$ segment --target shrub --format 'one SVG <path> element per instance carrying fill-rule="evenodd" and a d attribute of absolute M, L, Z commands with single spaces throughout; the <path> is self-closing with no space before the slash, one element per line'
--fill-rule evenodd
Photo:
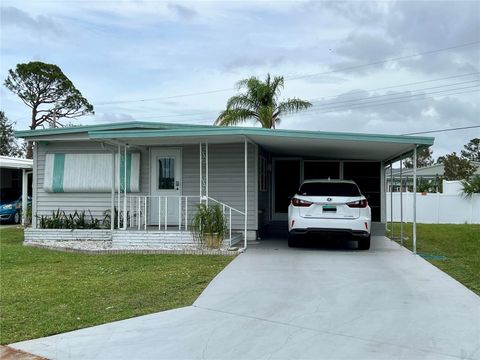
<path fill-rule="evenodd" d="M 52 212 L 52 216 L 42 216 L 38 217 L 40 224 L 40 228 L 45 229 L 101 229 L 101 224 L 100 220 L 94 217 L 89 210 L 89 216 L 87 216 L 85 211 L 80 212 L 76 211 L 67 215 L 65 212 L 59 209 Z"/>
<path fill-rule="evenodd" d="M 462 182 L 463 190 L 462 188 L 463 195 L 467 198 L 471 198 L 473 194 L 475 194 L 480 193 L 480 175 L 474 175 L 474 176 L 467 180 L 463 180 Z"/>
<path fill-rule="evenodd" d="M 192 220 L 192 232 L 199 243 L 212 247 L 219 248 L 227 230 L 226 219 L 219 205 L 212 205 L 208 206 L 203 203 L 197 204 L 197 210 Z"/>

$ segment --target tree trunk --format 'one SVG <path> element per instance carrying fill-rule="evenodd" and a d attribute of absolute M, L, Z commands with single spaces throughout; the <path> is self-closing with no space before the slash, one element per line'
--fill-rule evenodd
<path fill-rule="evenodd" d="M 33 144 L 30 140 L 29 142 L 28 140 L 27 145 L 26 158 L 29 159 L 33 159 Z"/>
<path fill-rule="evenodd" d="M 35 105 L 32 109 L 32 115 L 30 128 L 31 130 L 35 130 L 37 124 L 36 123 L 37 109 Z M 31 141 L 27 141 L 27 148 L 26 155 L 27 159 L 33 159 L 33 144 Z"/>

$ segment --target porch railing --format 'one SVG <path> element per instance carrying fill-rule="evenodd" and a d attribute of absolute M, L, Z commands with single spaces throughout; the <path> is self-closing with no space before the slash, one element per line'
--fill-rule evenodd
<path fill-rule="evenodd" d="M 121 209 L 116 218 L 117 226 L 120 230 L 134 229 L 146 231 L 153 228 L 161 231 L 176 230 L 181 232 L 190 230 L 190 219 L 194 216 L 197 204 L 202 203 L 210 204 L 214 203 L 219 205 L 226 220 L 227 224 L 228 243 L 232 246 L 232 228 L 236 217 L 241 217 L 237 220 L 244 220 L 245 212 L 239 210 L 225 203 L 219 201 L 211 197 L 202 197 L 198 195 L 170 195 L 166 196 L 146 195 L 122 195 L 119 203 Z M 157 212 L 154 216 L 151 215 Z"/>

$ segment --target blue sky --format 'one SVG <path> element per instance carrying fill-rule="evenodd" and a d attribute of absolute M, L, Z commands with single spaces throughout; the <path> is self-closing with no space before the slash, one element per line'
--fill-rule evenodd
<path fill-rule="evenodd" d="M 480 43 L 348 70 L 341 69 L 480 41 L 480 2 L 414 2 L 338 2 L 308 1 L 286 2 L 248 1 L 197 2 L 125 1 L 13 1 L 3 0 L 1 10 L 1 54 L 0 77 L 5 80 L 8 70 L 18 63 L 36 60 L 57 64 L 94 106 L 97 115 L 78 119 L 83 124 L 133 120 L 212 123 L 228 98 L 235 93 L 234 85 L 239 80 L 253 75 L 263 77 L 268 73 L 286 76 L 284 96 L 315 100 L 315 107 L 309 112 L 283 118 L 280 128 L 400 134 L 435 129 L 480 124 L 479 91 Z M 471 138 L 480 136 L 480 129 L 436 134 L 435 156 L 460 149 Z M 0 91 L 2 111 L 22 129 L 28 126 L 29 111 L 22 102 L 2 86 Z M 196 96 L 173 96 L 223 90 Z M 136 101 L 155 98 L 151 101 Z"/>

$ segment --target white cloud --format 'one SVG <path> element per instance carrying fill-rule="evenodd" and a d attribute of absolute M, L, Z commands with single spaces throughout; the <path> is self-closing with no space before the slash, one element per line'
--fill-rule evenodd
<path fill-rule="evenodd" d="M 232 88 L 238 80 L 254 75 L 262 77 L 268 72 L 287 77 L 284 97 L 298 97 L 306 99 L 324 99 L 322 104 L 351 99 L 349 91 L 367 89 L 355 96 L 373 97 L 387 94 L 386 90 L 367 92 L 372 89 L 478 71 L 480 60 L 479 46 L 466 47 L 404 60 L 341 71 L 337 69 L 459 44 L 480 39 L 479 2 L 294 2 L 174 2 L 163 2 L 138 0 L 112 1 L 39 2 L 5 0 L 4 5 L 11 16 L 5 21 L 2 13 L 1 78 L 17 63 L 35 59 L 58 64 L 88 99 L 94 104 L 110 100 L 144 99 Z M 477 123 L 479 118 L 478 93 L 435 97 L 431 99 L 378 106 L 371 105 L 333 113 L 310 112 L 284 119 L 281 127 L 323 130 L 398 133 Z M 134 117 L 155 120 L 154 115 L 198 114 L 170 118 L 180 122 L 193 121 L 211 123 L 233 90 L 205 95 L 154 101 L 97 105 L 95 117 L 81 119 L 82 122 L 124 121 Z M 468 133 L 456 132 L 446 137 L 439 135 L 435 152 L 459 150 L 458 144 L 467 142 Z M 2 96 L 2 106 L 10 117 L 28 119 L 28 111 L 14 95 Z M 421 86 L 407 86 L 389 91 L 397 96 L 405 95 Z M 293 80 L 289 80 L 306 74 L 318 74 Z M 21 120 L 18 125 L 24 128 L 28 122 Z M 168 121 L 168 117 L 160 117 L 158 121 Z"/>
<path fill-rule="evenodd" d="M 41 15 L 35 17 L 20 9 L 13 6 L 3 6 L 0 8 L 1 26 L 4 29 L 10 27 L 26 30 L 32 33 L 40 34 L 44 34 L 57 37 L 62 34 L 65 30 L 61 25 L 50 17 L 49 16 Z"/>

